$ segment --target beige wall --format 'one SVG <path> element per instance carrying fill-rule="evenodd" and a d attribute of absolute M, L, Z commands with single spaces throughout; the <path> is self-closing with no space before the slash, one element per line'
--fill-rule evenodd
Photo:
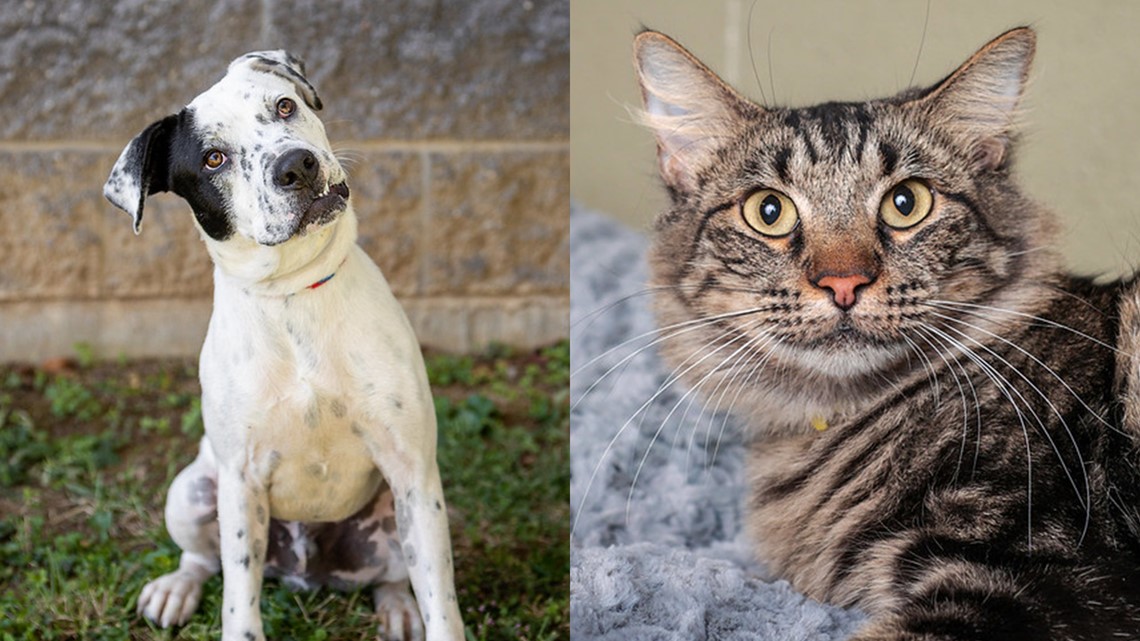
<path fill-rule="evenodd" d="M 425 12 L 421 0 L 386 0 L 340 4 L 331 12 L 326 0 L 214 0 L 189 3 L 178 0 L 147 0 L 147 11 L 110 11 L 108 1 L 43 0 L 0 6 L 0 158 L 6 171 L 0 173 L 0 361 L 35 360 L 72 352 L 75 343 L 88 343 L 99 357 L 189 355 L 199 351 L 211 309 L 212 268 L 185 203 L 171 194 L 156 194 L 147 201 L 142 236 L 132 234 L 128 216 L 104 200 L 100 188 L 124 145 L 148 124 L 179 109 L 222 76 L 231 59 L 251 49 L 287 47 L 307 62 L 307 74 L 322 96 L 329 138 L 346 159 L 362 246 L 381 267 L 425 346 L 458 351 L 475 350 L 492 341 L 528 346 L 547 344 L 568 334 L 569 0 L 443 2 Z M 74 25 L 83 38 L 61 38 L 60 24 Z"/>
<path fill-rule="evenodd" d="M 936 82 L 992 37 L 1013 26 L 1029 23 L 1038 30 L 1039 42 L 1028 102 L 1027 124 L 1019 158 L 1019 172 L 1027 191 L 1056 211 L 1067 227 L 1062 246 L 1074 267 L 1084 272 L 1119 271 L 1140 263 L 1140 201 L 1136 188 L 1140 167 L 1140 2 L 932 1 L 926 38 L 921 39 L 927 3 L 913 0 L 829 1 L 726 0 L 722 2 L 631 0 L 573 0 L 571 16 L 571 193 L 580 203 L 608 212 L 638 228 L 645 228 L 663 202 L 655 174 L 651 134 L 630 123 L 625 107 L 639 101 L 630 61 L 630 38 L 644 25 L 673 35 L 748 96 L 760 99 L 753 63 L 768 99 L 784 105 L 802 105 L 829 99 L 854 100 L 891 94 L 908 85 L 917 58 L 916 85 Z"/>

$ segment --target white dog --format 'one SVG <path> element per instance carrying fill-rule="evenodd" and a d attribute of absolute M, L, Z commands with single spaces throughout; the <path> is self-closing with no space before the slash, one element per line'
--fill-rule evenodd
<path fill-rule="evenodd" d="M 384 638 L 450 640 L 464 638 L 455 592 L 448 524 L 436 457 L 436 419 L 421 353 L 413 331 L 381 272 L 356 243 L 357 227 L 344 172 L 331 150 L 322 124 L 313 112 L 322 106 L 299 61 L 282 51 L 249 53 L 232 62 L 225 77 L 179 112 L 149 126 L 123 150 L 103 190 L 109 201 L 131 214 L 138 233 L 147 195 L 168 190 L 187 200 L 214 265 L 214 309 L 199 362 L 205 435 L 195 461 L 177 475 L 166 500 L 166 528 L 183 552 L 178 570 L 149 582 L 139 597 L 138 611 L 163 626 L 185 623 L 199 604 L 202 583 L 221 568 L 224 577 L 223 640 L 264 640 L 258 599 L 264 573 L 297 586 L 373 587 Z M 420 605 L 408 592 L 409 577 Z"/>

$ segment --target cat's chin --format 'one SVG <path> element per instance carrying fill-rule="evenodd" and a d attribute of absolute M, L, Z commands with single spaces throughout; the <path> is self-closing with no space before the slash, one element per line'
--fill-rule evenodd
<path fill-rule="evenodd" d="M 804 370 L 833 379 L 850 379 L 881 372 L 890 368 L 905 356 L 906 350 L 904 346 L 879 344 L 861 340 L 845 332 L 829 340 L 821 341 L 809 346 L 797 346 L 784 344 L 773 347 L 780 359 L 797 364 Z"/>

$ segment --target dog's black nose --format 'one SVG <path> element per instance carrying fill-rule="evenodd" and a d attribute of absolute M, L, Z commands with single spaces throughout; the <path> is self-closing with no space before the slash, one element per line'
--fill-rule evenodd
<path fill-rule="evenodd" d="M 316 190 L 319 171 L 319 162 L 313 153 L 305 149 L 296 149 L 286 153 L 279 158 L 274 168 L 274 182 L 280 187 L 290 190 L 297 190 L 305 188 Z"/>

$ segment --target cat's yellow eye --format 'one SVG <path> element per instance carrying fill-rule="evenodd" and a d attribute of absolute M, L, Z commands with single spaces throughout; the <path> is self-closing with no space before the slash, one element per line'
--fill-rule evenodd
<path fill-rule="evenodd" d="M 932 209 L 934 198 L 932 190 L 923 182 L 914 178 L 910 178 L 891 188 L 884 197 L 880 205 L 880 215 L 884 223 L 895 229 L 906 229 L 914 226 L 926 218 Z"/>
<path fill-rule="evenodd" d="M 778 191 L 770 189 L 760 189 L 747 197 L 741 206 L 743 218 L 748 225 L 758 232 L 766 236 L 777 237 L 785 236 L 794 230 L 798 221 L 798 213 L 795 205 L 788 196 Z"/>

